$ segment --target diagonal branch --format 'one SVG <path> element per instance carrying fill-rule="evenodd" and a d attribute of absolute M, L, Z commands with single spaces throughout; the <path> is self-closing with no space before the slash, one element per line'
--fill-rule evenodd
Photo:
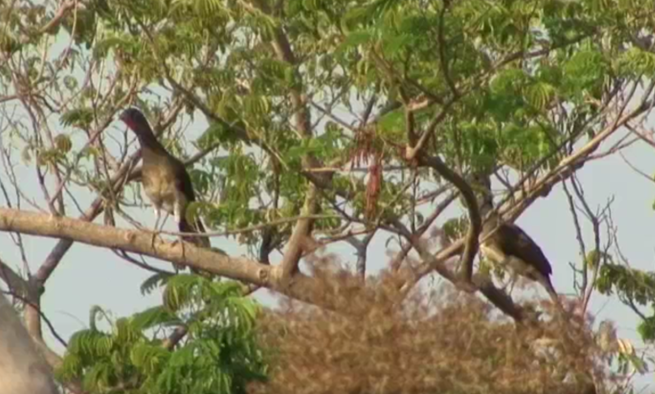
<path fill-rule="evenodd" d="M 299 262 L 303 254 L 303 246 L 307 238 L 311 236 L 312 225 L 314 220 L 310 218 L 304 218 L 297 221 L 291 236 L 287 244 L 287 247 L 281 264 L 282 270 L 281 272 L 284 278 L 288 278 L 297 272 Z M 312 185 L 308 190 L 304 206 L 301 214 L 304 216 L 313 215 L 317 209 L 317 189 Z"/>
<path fill-rule="evenodd" d="M 463 278 L 466 282 L 470 283 L 472 279 L 473 261 L 478 250 L 479 246 L 478 238 L 482 229 L 482 223 L 479 208 L 473 191 L 469 184 L 458 174 L 449 168 L 438 156 L 430 157 L 423 155 L 419 155 L 419 165 L 429 166 L 434 169 L 444 178 L 455 186 L 459 191 L 466 203 L 469 215 L 470 224 L 466 236 L 464 244 L 464 251 L 460 259 L 461 273 Z"/>
<path fill-rule="evenodd" d="M 473 276 L 471 282 L 463 281 L 450 271 L 445 264 L 446 258 L 439 256 L 435 256 L 429 252 L 423 241 L 411 235 L 404 225 L 398 221 L 395 221 L 394 225 L 399 231 L 411 244 L 424 262 L 435 270 L 444 278 L 459 288 L 470 292 L 479 291 L 493 304 L 507 315 L 512 317 L 515 321 L 520 322 L 525 320 L 525 312 L 520 306 L 516 305 L 508 295 L 501 290 L 495 287 L 489 279 L 483 275 L 477 275 Z M 403 287 L 405 294 L 421 279 L 422 275 L 410 274 Z"/>
<path fill-rule="evenodd" d="M 628 122 L 648 111 L 652 105 L 652 101 L 646 99 L 638 106 L 623 116 L 618 118 L 599 133 L 582 148 L 561 160 L 559 165 L 541 178 L 530 188 L 516 197 L 514 204 L 503 210 L 504 220 L 511 223 L 540 196 L 547 196 L 554 185 L 567 179 L 585 164 L 586 160 L 597 150 L 601 143 Z M 433 256 L 429 253 L 425 256 L 421 256 L 424 262 L 415 274 L 419 279 L 436 269 L 442 275 L 443 261 L 462 253 L 465 242 L 465 238 L 460 238 Z M 417 283 L 416 279 L 411 283 Z"/>
<path fill-rule="evenodd" d="M 62 239 L 72 243 L 77 242 L 112 249 L 117 249 L 149 256 L 228 278 L 271 289 L 295 299 L 313 304 L 329 309 L 336 309 L 336 305 L 330 304 L 335 300 L 327 299 L 314 291 L 317 287 L 316 280 L 298 272 L 288 281 L 282 281 L 281 267 L 266 265 L 244 257 L 237 257 L 215 252 L 210 249 L 196 247 L 192 244 L 177 242 L 157 242 L 153 245 L 152 236 L 146 232 L 116 228 L 112 226 L 105 226 L 78 219 L 63 217 L 55 217 L 45 214 L 4 208 L 0 208 L 0 231 L 11 232 Z"/>

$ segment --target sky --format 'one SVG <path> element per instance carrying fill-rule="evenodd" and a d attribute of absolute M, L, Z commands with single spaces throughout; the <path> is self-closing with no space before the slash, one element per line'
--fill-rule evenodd
<path fill-rule="evenodd" d="M 141 284 L 150 274 L 122 260 L 106 249 L 76 243 L 66 255 L 46 285 L 42 309 L 65 340 L 75 331 L 89 327 L 89 312 L 93 306 L 101 306 L 115 317 L 128 316 L 160 302 L 161 292 L 142 296 L 139 289 Z M 613 219 L 618 231 L 619 244 L 631 267 L 646 270 L 653 270 L 655 243 L 651 232 L 655 216 L 652 206 L 655 199 L 655 184 L 638 174 L 626 164 L 618 154 L 589 163 L 577 173 L 592 209 L 604 207 L 611 198 Z M 541 246 L 553 267 L 553 284 L 560 294 L 569 294 L 573 292 L 572 271 L 568 263 L 579 261 L 578 245 L 566 197 L 559 184 L 547 198 L 538 199 L 516 222 Z M 645 349 L 635 329 L 639 318 L 615 298 L 595 295 L 589 309 L 598 322 L 607 318 L 615 322 L 620 337 L 629 339 L 641 350 Z M 641 141 L 623 150 L 623 154 L 633 165 L 647 173 L 655 173 L 655 150 Z M 53 239 L 25 236 L 31 270 L 37 269 L 57 241 Z M 369 273 L 376 273 L 388 260 L 384 236 L 376 236 L 369 248 Z M 1 258 L 20 271 L 20 256 L 8 234 L 0 234 Z M 40 195 L 33 168 L 21 166 L 17 168 L 19 179 L 30 180 L 21 185 L 28 195 Z M 246 254 L 245 250 L 237 246 L 233 240 L 213 237 L 212 244 L 231 254 Z M 150 225 L 155 223 L 151 208 L 137 207 L 129 210 L 135 217 Z M 356 262 L 355 250 L 349 246 L 343 245 L 334 249 L 344 262 Z M 434 225 L 440 226 L 447 219 L 464 212 L 456 202 Z M 273 305 L 276 301 L 268 290 L 259 290 L 253 296 L 266 305 Z M 639 387 L 646 387 L 648 392 L 652 391 L 652 373 L 638 378 Z M 46 339 L 58 352 L 63 350 L 44 325 Z M 191 128 L 197 135 L 207 127 L 203 119 L 197 119 Z M 583 222 L 585 240 L 591 245 L 592 235 L 588 222 Z M 111 126 L 115 132 L 122 133 L 126 126 L 115 120 Z M 82 198 L 81 202 L 88 204 L 91 198 Z M 545 297 L 545 292 L 534 289 L 540 296 Z M 0 181 L 7 182 L 6 177 L 0 173 Z M 174 230 L 170 219 L 166 228 Z M 162 267 L 169 268 L 169 263 L 161 263 Z M 102 216 L 94 221 L 101 224 Z M 193 133 L 186 138 L 195 139 Z M 614 139 L 621 137 L 622 130 Z M 601 148 L 609 146 L 607 141 Z"/>

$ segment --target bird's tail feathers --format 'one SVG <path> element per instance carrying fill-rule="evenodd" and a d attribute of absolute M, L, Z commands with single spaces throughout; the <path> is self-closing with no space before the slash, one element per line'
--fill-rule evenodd
<path fill-rule="evenodd" d="M 206 232 L 203 224 L 200 218 L 196 218 L 195 223 L 192 224 L 187 221 L 186 218 L 182 218 L 179 223 L 179 231 L 185 233 L 204 233 Z M 211 247 L 210 241 L 208 237 L 186 236 L 182 236 L 183 241 L 191 243 L 199 247 L 207 248 Z"/>
<path fill-rule="evenodd" d="M 557 308 L 561 313 L 565 313 L 565 311 L 563 307 L 559 298 L 559 296 L 554 287 L 549 277 L 545 276 L 539 280 L 545 288 L 549 294 L 553 302 Z"/>

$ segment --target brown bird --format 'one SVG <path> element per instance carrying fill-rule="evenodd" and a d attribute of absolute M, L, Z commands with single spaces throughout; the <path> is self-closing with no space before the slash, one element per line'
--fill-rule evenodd
<path fill-rule="evenodd" d="M 503 266 L 510 268 L 514 275 L 520 275 L 534 281 L 541 283 L 553 300 L 559 304 L 557 292 L 554 288 L 550 279 L 552 268 L 548 260 L 542 250 L 530 236 L 518 226 L 512 223 L 505 223 L 494 210 L 488 177 L 482 183 L 484 190 L 481 197 L 480 212 L 484 219 L 483 227 L 480 237 L 480 249 L 486 257 Z"/>
<path fill-rule="evenodd" d="M 204 233 L 205 229 L 199 217 L 193 223 L 189 223 L 186 217 L 186 210 L 189 204 L 196 200 L 194 189 L 189 175 L 183 163 L 169 153 L 157 139 L 144 115 L 138 110 L 134 108 L 129 108 L 120 115 L 120 119 L 137 135 L 142 151 L 142 183 L 145 194 L 152 204 L 154 208 L 156 218 L 155 229 L 156 230 L 161 217 L 162 208 L 167 214 L 173 214 L 180 232 L 189 233 Z M 183 240 L 201 247 L 210 248 L 209 237 L 182 236 Z"/>

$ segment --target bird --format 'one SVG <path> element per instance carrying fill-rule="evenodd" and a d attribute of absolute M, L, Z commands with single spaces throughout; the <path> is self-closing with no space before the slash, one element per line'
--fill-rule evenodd
<path fill-rule="evenodd" d="M 480 238 L 480 248 L 484 256 L 502 266 L 510 268 L 514 275 L 519 275 L 541 284 L 546 290 L 551 298 L 559 305 L 558 295 L 550 279 L 552 272 L 551 264 L 538 244 L 522 229 L 516 224 L 504 222 L 498 213 L 493 210 L 493 200 L 490 190 L 490 183 L 487 175 L 482 182 L 482 189 L 479 207 L 484 220 Z"/>
<path fill-rule="evenodd" d="M 173 214 L 178 226 L 179 231 L 183 233 L 205 233 L 205 229 L 199 217 L 190 224 L 186 216 L 186 210 L 191 202 L 196 201 L 195 191 L 189 174 L 181 161 L 169 153 L 166 149 L 157 139 L 143 113 L 132 106 L 121 113 L 120 118 L 137 136 L 142 150 L 142 181 L 144 193 L 152 205 L 156 216 L 155 231 L 157 231 L 162 209 L 168 214 Z M 200 247 L 211 248 L 209 237 L 181 236 L 182 240 Z"/>

